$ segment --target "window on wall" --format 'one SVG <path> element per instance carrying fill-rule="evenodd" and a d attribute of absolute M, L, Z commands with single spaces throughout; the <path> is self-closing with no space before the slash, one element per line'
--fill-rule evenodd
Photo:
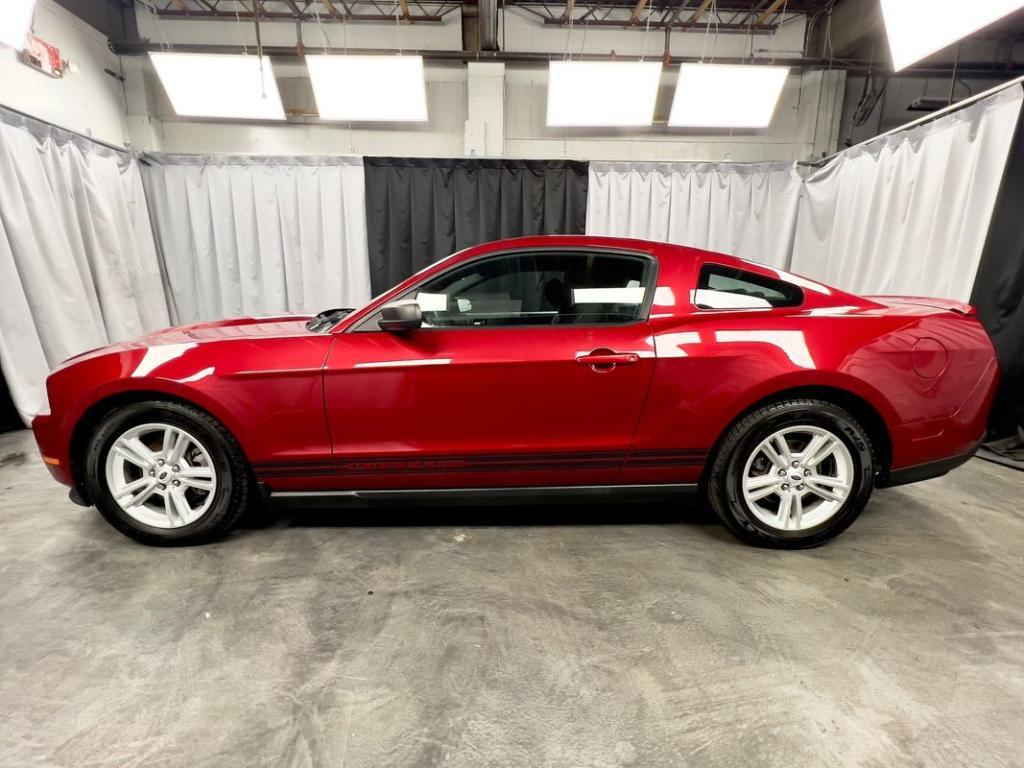
<path fill-rule="evenodd" d="M 749 309 L 799 306 L 803 301 L 803 291 L 795 285 L 736 268 L 713 264 L 705 264 L 701 269 L 694 301 L 697 307 L 703 309 Z"/>
<path fill-rule="evenodd" d="M 511 254 L 481 259 L 453 269 L 425 283 L 409 295 L 421 306 L 425 328 L 616 324 L 641 319 L 653 270 L 650 260 L 638 256 L 584 252 L 531 252 Z"/>

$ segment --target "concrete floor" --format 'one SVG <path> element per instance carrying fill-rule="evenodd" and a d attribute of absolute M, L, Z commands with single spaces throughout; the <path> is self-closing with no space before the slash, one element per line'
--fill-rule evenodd
<path fill-rule="evenodd" d="M 661 506 L 387 511 L 294 514 L 243 529 L 220 545 L 170 551 L 141 547 L 115 533 L 94 511 L 73 507 L 42 467 L 27 432 L 0 438 L 0 766 L 372 767 L 391 766 L 743 766 L 1018 766 L 1024 764 L 1024 475 L 976 459 L 946 478 L 877 494 L 860 521 L 830 546 L 809 552 L 779 553 L 742 547 L 702 511 L 680 512 Z"/>

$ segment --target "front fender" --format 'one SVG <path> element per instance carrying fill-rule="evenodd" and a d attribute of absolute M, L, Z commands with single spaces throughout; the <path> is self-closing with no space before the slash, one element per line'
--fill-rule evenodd
<path fill-rule="evenodd" d="M 57 370 L 48 380 L 52 417 L 59 425 L 48 449 L 69 461 L 75 427 L 104 403 L 135 395 L 168 397 L 196 405 L 220 421 L 235 437 L 251 462 L 305 460 L 332 456 L 324 414 L 322 365 L 333 339 L 329 334 L 162 345 L 154 347 L 122 347 L 76 361 Z"/>

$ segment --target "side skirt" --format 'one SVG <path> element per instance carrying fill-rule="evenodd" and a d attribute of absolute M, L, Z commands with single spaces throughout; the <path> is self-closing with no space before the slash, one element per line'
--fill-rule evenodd
<path fill-rule="evenodd" d="M 267 492 L 271 503 L 304 508 L 371 505 L 375 503 L 480 504 L 515 504 L 530 501 L 558 501 L 562 503 L 583 503 L 597 501 L 651 500 L 667 496 L 691 495 L 698 491 L 698 484 L 646 484 L 634 485 L 556 486 L 526 487 L 470 488 L 375 490 L 345 490 L 325 492 Z"/>

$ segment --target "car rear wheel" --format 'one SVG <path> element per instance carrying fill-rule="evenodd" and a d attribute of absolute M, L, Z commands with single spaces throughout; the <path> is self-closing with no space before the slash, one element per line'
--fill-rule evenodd
<path fill-rule="evenodd" d="M 852 414 L 829 402 L 810 399 L 795 399 L 769 404 L 745 416 L 729 430 L 715 456 L 707 482 L 709 504 L 732 531 L 749 543 L 780 548 L 800 548 L 816 546 L 836 536 L 851 524 L 864 508 L 873 489 L 874 461 L 870 439 Z"/>
<path fill-rule="evenodd" d="M 173 402 L 148 402 L 129 405 L 109 413 L 95 432 L 85 454 L 86 489 L 102 515 L 119 531 L 141 542 L 154 545 L 183 545 L 204 543 L 221 537 L 235 524 L 245 508 L 249 485 L 249 471 L 243 455 L 232 435 L 218 421 L 196 408 Z"/>

